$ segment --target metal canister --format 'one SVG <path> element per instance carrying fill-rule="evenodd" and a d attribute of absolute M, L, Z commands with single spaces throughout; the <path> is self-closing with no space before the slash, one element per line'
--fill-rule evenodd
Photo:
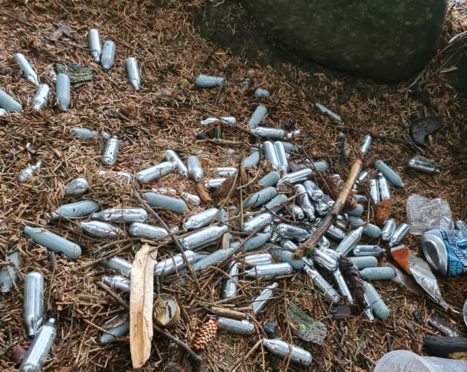
<path fill-rule="evenodd" d="M 303 228 L 296 226 L 284 223 L 279 223 L 276 228 L 276 231 L 282 238 L 295 240 L 299 241 L 303 241 L 307 239 L 310 235 L 309 231 Z"/>
<path fill-rule="evenodd" d="M 36 72 L 23 54 L 19 53 L 18 52 L 15 56 L 19 66 L 20 66 L 21 72 L 26 79 L 28 81 L 37 86 L 39 85 L 39 80 Z"/>
<path fill-rule="evenodd" d="M 238 173 L 238 169 L 234 167 L 216 167 L 218 168 L 214 168 L 214 169 L 220 177 L 233 177 Z"/>
<path fill-rule="evenodd" d="M 368 178 L 369 174 L 369 172 L 365 170 L 363 171 L 361 171 L 357 177 L 356 183 L 361 184 Z"/>
<path fill-rule="evenodd" d="M 186 176 L 188 175 L 188 170 L 186 166 L 175 151 L 169 149 L 165 151 L 165 155 L 168 161 L 174 164 L 178 172 L 183 175 Z"/>
<path fill-rule="evenodd" d="M 349 259 L 356 268 L 360 270 L 366 268 L 372 267 L 376 267 L 378 264 L 378 259 L 374 256 L 358 256 L 356 257 L 349 257 Z"/>
<path fill-rule="evenodd" d="M 282 239 L 280 243 L 282 248 L 292 252 L 294 252 L 298 249 L 298 245 L 297 245 L 292 241 L 288 239 Z"/>
<path fill-rule="evenodd" d="M 69 130 L 72 135 L 81 139 L 86 139 L 97 138 L 98 136 L 98 132 L 86 128 L 78 127 L 73 127 Z"/>
<path fill-rule="evenodd" d="M 261 155 L 260 156 L 260 152 L 257 148 L 253 147 L 249 156 L 245 157 L 242 161 L 241 167 L 243 168 L 247 168 L 254 167 L 259 163 Z"/>
<path fill-rule="evenodd" d="M 89 189 L 89 185 L 88 181 L 84 178 L 79 177 L 81 178 L 76 178 L 67 183 L 64 187 L 65 195 L 66 196 L 76 196 L 80 195 L 84 193 Z"/>
<path fill-rule="evenodd" d="M 385 252 L 386 251 L 382 248 L 376 245 L 358 245 L 353 249 L 352 254 L 355 256 L 378 256 Z"/>
<path fill-rule="evenodd" d="M 229 247 L 229 248 L 217 250 L 196 262 L 192 266 L 193 270 L 197 271 L 202 270 L 207 267 L 218 263 L 225 260 L 238 250 L 238 247 Z"/>
<path fill-rule="evenodd" d="M 102 48 L 102 52 L 100 57 L 100 61 L 102 66 L 105 71 L 107 71 L 111 69 L 114 63 L 115 56 L 116 50 L 116 46 L 114 42 L 109 40 L 105 41 Z"/>
<path fill-rule="evenodd" d="M 309 168 L 304 168 L 297 171 L 289 173 L 283 176 L 278 182 L 278 184 L 283 184 L 281 183 L 289 184 L 293 184 L 305 181 L 306 180 L 311 176 L 312 172 L 313 171 Z"/>
<path fill-rule="evenodd" d="M 139 67 L 138 69 L 138 64 L 136 58 L 132 57 L 131 57 L 126 60 L 126 68 L 128 79 L 133 88 L 137 91 L 140 89 L 140 85 L 141 81 Z"/>
<path fill-rule="evenodd" d="M 282 358 L 289 358 L 293 362 L 305 366 L 311 365 L 312 361 L 312 354 L 306 350 L 300 347 L 286 343 L 287 342 L 277 339 L 263 339 L 262 342 L 263 346 L 270 352 L 275 355 Z"/>
<path fill-rule="evenodd" d="M 145 169 L 137 173 L 135 177 L 141 183 L 150 182 L 154 180 L 164 176 L 170 173 L 174 170 L 175 166 L 172 162 L 163 162 L 156 165 Z"/>
<path fill-rule="evenodd" d="M 277 261 L 290 264 L 294 270 L 301 270 L 304 268 L 305 264 L 301 258 L 298 258 L 298 259 L 294 257 L 294 253 L 286 249 L 283 249 L 279 246 L 277 246 L 273 245 L 273 246 L 269 248 L 269 250 L 273 256 Z"/>
<path fill-rule="evenodd" d="M 381 173 L 378 173 L 378 187 L 380 196 L 380 200 L 382 201 L 391 199 L 391 191 L 388 184 L 386 177 Z"/>
<path fill-rule="evenodd" d="M 218 117 L 209 117 L 206 119 L 200 121 L 200 125 L 206 126 L 215 123 L 220 123 L 228 125 L 232 125 L 236 124 L 236 118 L 232 116 L 220 116 Z"/>
<path fill-rule="evenodd" d="M 312 250 L 312 258 L 314 262 L 323 267 L 330 272 L 335 271 L 339 267 L 338 256 L 333 250 L 320 248 L 316 248 Z"/>
<path fill-rule="evenodd" d="M 178 190 L 171 188 L 157 187 L 152 189 L 154 192 L 166 195 L 176 195 L 179 193 L 182 197 L 184 199 L 190 203 L 194 205 L 199 205 L 201 204 L 201 200 L 199 196 L 194 194 L 192 194 L 182 191 L 176 191 Z"/>
<path fill-rule="evenodd" d="M 222 298 L 224 299 L 228 299 L 236 297 L 238 285 L 237 278 L 239 271 L 240 263 L 236 262 L 233 262 L 230 266 L 229 270 L 228 271 L 229 277 L 225 282 L 222 293 Z"/>
<path fill-rule="evenodd" d="M 12 97 L 4 91 L 5 90 L 0 89 L 0 108 L 2 108 L 8 112 L 21 112 L 22 110 L 22 105 Z"/>
<path fill-rule="evenodd" d="M 292 266 L 288 263 L 274 263 L 276 264 L 258 265 L 245 271 L 244 273 L 247 278 L 269 278 L 277 276 L 286 275 L 291 274 L 293 270 Z"/>
<path fill-rule="evenodd" d="M 188 156 L 187 161 L 187 163 L 188 175 L 197 182 L 201 181 L 203 177 L 204 173 L 200 162 L 197 156 L 191 155 L 193 156 Z"/>
<path fill-rule="evenodd" d="M 384 302 L 374 287 L 368 282 L 364 281 L 364 296 L 366 301 L 370 307 L 375 317 L 381 320 L 386 320 L 389 316 L 389 310 Z"/>
<path fill-rule="evenodd" d="M 166 276 L 174 273 L 183 268 L 189 264 L 195 262 L 196 256 L 194 252 L 190 250 L 186 250 L 183 255 L 180 253 L 164 260 L 156 262 L 154 266 L 154 271 L 155 275 L 162 276 Z"/>
<path fill-rule="evenodd" d="M 279 165 L 279 169 L 283 172 L 287 172 L 288 170 L 288 161 L 286 152 L 282 141 L 275 141 L 274 144 L 275 150 Z"/>
<path fill-rule="evenodd" d="M 254 96 L 258 98 L 262 98 L 269 97 L 270 95 L 269 91 L 267 89 L 259 88 L 259 87 L 255 89 Z"/>
<path fill-rule="evenodd" d="M 255 110 L 251 116 L 246 127 L 250 130 L 256 128 L 262 121 L 266 115 L 267 113 L 267 108 L 263 105 L 258 105 Z"/>
<path fill-rule="evenodd" d="M 92 219 L 107 222 L 122 223 L 145 222 L 149 217 L 148 213 L 145 209 L 141 208 L 113 208 L 111 209 L 106 209 L 92 214 Z"/>
<path fill-rule="evenodd" d="M 272 263 L 272 258 L 271 254 L 267 253 L 260 253 L 258 254 L 254 254 L 246 255 L 243 259 L 243 261 L 244 265 L 248 266 L 252 266 L 270 264 Z"/>
<path fill-rule="evenodd" d="M 336 249 L 336 253 L 340 255 L 345 256 L 354 249 L 360 240 L 363 232 L 364 227 L 358 227 L 358 228 L 351 231 L 347 234 L 346 238 L 342 240 L 339 244 Z"/>
<path fill-rule="evenodd" d="M 353 216 L 349 216 L 348 220 L 349 220 L 351 226 L 353 227 L 357 227 L 364 226 L 366 223 L 362 218 Z"/>
<path fill-rule="evenodd" d="M 106 345 L 114 341 L 119 337 L 122 337 L 128 334 L 129 330 L 130 323 L 128 320 L 124 320 L 128 317 L 120 317 L 120 316 L 108 322 L 101 326 L 107 331 L 102 334 L 99 339 L 99 343 L 102 345 Z"/>
<path fill-rule="evenodd" d="M 294 192 L 297 197 L 296 196 L 297 202 L 297 203 L 302 209 L 303 210 L 310 221 L 314 221 L 315 219 L 315 209 L 304 186 L 302 184 L 298 184 L 294 186 Z"/>
<path fill-rule="evenodd" d="M 270 164 L 272 168 L 276 170 L 279 169 L 279 160 L 277 156 L 276 150 L 273 143 L 270 141 L 265 141 L 262 146 L 263 152 L 266 159 Z"/>
<path fill-rule="evenodd" d="M 361 270 L 360 273 L 361 277 L 366 280 L 389 280 L 393 279 L 396 275 L 396 274 L 393 268 L 388 266 L 383 266 L 385 267 L 368 267 Z"/>
<path fill-rule="evenodd" d="M 61 111 L 66 111 L 69 109 L 71 102 L 71 94 L 70 79 L 67 74 L 59 73 L 56 78 L 56 93 L 57 103 Z"/>
<path fill-rule="evenodd" d="M 247 336 L 253 335 L 256 331 L 256 328 L 254 324 L 247 320 L 237 320 L 224 317 L 218 317 L 218 329 L 221 330 L 236 334 Z"/>
<path fill-rule="evenodd" d="M 95 62 L 99 62 L 102 51 L 101 43 L 99 35 L 99 31 L 96 29 L 90 29 L 87 36 L 88 38 L 88 42 L 91 56 L 94 58 Z"/>
<path fill-rule="evenodd" d="M 277 195 L 277 191 L 274 187 L 270 187 L 264 188 L 251 195 L 244 200 L 244 206 L 247 208 L 253 208 L 258 207 L 266 203 L 276 196 Z"/>
<path fill-rule="evenodd" d="M 200 74 L 195 79 L 195 83 L 196 87 L 201 88 L 212 88 L 221 86 L 224 82 L 225 79 L 222 77 L 212 76 Z"/>
<path fill-rule="evenodd" d="M 264 309 L 268 301 L 272 298 L 273 294 L 273 291 L 278 287 L 278 283 L 274 282 L 262 290 L 258 296 L 252 302 L 250 306 L 253 311 L 253 314 L 257 315 L 258 314 Z"/>
<path fill-rule="evenodd" d="M 50 90 L 48 85 L 46 84 L 40 84 L 37 89 L 36 93 L 32 100 L 32 104 L 33 108 L 34 111 L 38 111 L 45 107 L 47 105 L 49 96 L 49 92 Z"/>
<path fill-rule="evenodd" d="M 346 281 L 340 270 L 341 269 L 335 269 L 331 274 L 338 288 L 341 295 L 346 298 L 349 304 L 353 304 L 354 300 Z"/>
<path fill-rule="evenodd" d="M 295 204 L 291 204 L 293 203 L 289 204 L 286 207 L 294 220 L 301 220 L 305 219 L 305 214 L 302 208 Z"/>
<path fill-rule="evenodd" d="M 263 228 L 271 223 L 273 219 L 273 217 L 271 213 L 267 212 L 268 213 L 262 213 L 255 216 L 247 221 L 244 222 L 241 228 L 242 232 L 252 232 L 256 230 L 259 230 Z"/>
<path fill-rule="evenodd" d="M 219 187 L 225 182 L 226 178 L 212 178 L 214 179 L 209 179 L 205 181 L 204 186 L 205 188 L 210 189 L 217 188 Z"/>
<path fill-rule="evenodd" d="M 343 124 L 341 123 L 343 122 L 341 116 L 332 111 L 323 105 L 319 103 L 315 103 L 315 105 L 321 112 L 329 117 L 334 121 L 339 124 Z"/>
<path fill-rule="evenodd" d="M 249 251 L 257 249 L 263 247 L 266 243 L 266 242 L 270 240 L 271 236 L 271 232 L 261 232 L 263 233 L 258 233 L 246 240 L 243 244 L 243 248 L 245 251 Z"/>
<path fill-rule="evenodd" d="M 0 271 L 0 293 L 7 293 L 11 291 L 16 282 L 18 277 L 17 270 L 21 263 L 21 257 L 18 251 L 10 253 L 7 257 L 7 262 L 10 262 L 10 264 L 3 266 Z"/>
<path fill-rule="evenodd" d="M 389 242 L 391 238 L 395 231 L 397 224 L 394 218 L 389 218 L 389 219 L 385 221 L 382 231 L 381 235 L 381 239 L 384 241 Z"/>
<path fill-rule="evenodd" d="M 287 195 L 283 194 L 278 194 L 267 203 L 264 205 L 264 209 L 268 210 L 266 211 L 271 211 L 275 213 L 279 212 L 281 210 L 285 207 L 285 203 L 288 201 Z"/>
<path fill-rule="evenodd" d="M 421 244 L 423 252 L 428 262 L 432 267 L 443 275 L 454 276 L 467 272 L 467 231 L 442 229 L 441 228 L 427 231 L 423 235 L 421 239 Z"/>
<path fill-rule="evenodd" d="M 143 223 L 137 222 L 133 222 L 130 226 L 128 231 L 130 236 L 151 239 L 156 239 L 165 237 L 169 235 L 167 230 L 164 228 Z"/>
<path fill-rule="evenodd" d="M 25 226 L 24 233 L 30 237 L 34 242 L 50 250 L 58 253 L 62 253 L 68 258 L 72 260 L 77 259 L 81 254 L 81 247 L 77 244 L 63 238 L 53 233 L 41 228 L 37 228 L 28 226 Z"/>
<path fill-rule="evenodd" d="M 118 272 L 122 275 L 126 277 L 130 277 L 132 265 L 132 263 L 125 259 L 121 257 L 115 256 L 102 262 L 103 265 L 108 268 L 114 270 Z"/>
<path fill-rule="evenodd" d="M 257 136 L 264 138 L 275 139 L 282 139 L 286 136 L 286 132 L 282 129 L 278 128 L 273 128 L 261 126 L 258 127 L 250 129 L 250 132 Z"/>
<path fill-rule="evenodd" d="M 376 179 L 370 179 L 370 196 L 374 204 L 377 205 L 381 202 L 380 195 L 378 180 Z"/>
<path fill-rule="evenodd" d="M 372 142 L 372 138 L 370 135 L 366 135 L 363 140 L 360 146 L 360 152 L 362 155 L 366 155 L 368 152 Z"/>
<path fill-rule="evenodd" d="M 23 307 L 23 319 L 28 337 L 32 338 L 36 335 L 43 321 L 44 313 L 44 278 L 41 272 L 31 272 L 26 275 L 24 284 Z"/>
<path fill-rule="evenodd" d="M 221 239 L 224 234 L 228 231 L 228 227 L 225 224 L 220 226 L 212 226 L 201 229 L 194 232 L 188 235 L 179 238 L 179 242 L 185 250 L 192 250 L 204 247 L 214 243 Z"/>
<path fill-rule="evenodd" d="M 345 232 L 339 228 L 333 225 L 330 225 L 330 226 L 326 232 L 326 236 L 333 239 L 338 241 L 342 241 L 346 236 Z"/>
<path fill-rule="evenodd" d="M 51 220 L 64 219 L 77 218 L 87 216 L 92 214 L 100 209 L 100 205 L 96 202 L 92 200 L 81 200 L 79 201 L 62 205 L 58 207 L 55 211 L 51 213 Z"/>
<path fill-rule="evenodd" d="M 80 222 L 79 226 L 81 230 L 90 235 L 94 237 L 100 238 L 111 239 L 116 239 L 125 235 L 123 231 L 116 226 L 109 223 L 98 221 L 91 221 L 87 222 Z"/>
<path fill-rule="evenodd" d="M 102 279 L 103 283 L 104 283 L 108 285 L 113 289 L 119 290 L 125 293 L 130 293 L 130 280 L 121 276 L 117 275 L 112 275 L 114 276 L 103 276 Z"/>
<path fill-rule="evenodd" d="M 166 209 L 175 213 L 182 214 L 188 210 L 187 204 L 183 200 L 176 198 L 171 197 L 153 192 L 144 192 L 143 197 L 148 203 L 151 207 L 156 208 Z"/>
<path fill-rule="evenodd" d="M 50 318 L 39 330 L 27 352 L 20 366 L 20 372 L 40 371 L 43 365 L 46 361 L 56 335 L 56 328 L 55 319 Z"/>
<path fill-rule="evenodd" d="M 364 227 L 363 234 L 373 239 L 378 239 L 381 235 L 382 231 L 381 230 L 377 225 L 369 223 L 367 223 Z"/>
<path fill-rule="evenodd" d="M 417 156 L 411 159 L 407 162 L 407 166 L 412 169 L 425 173 L 432 174 L 438 174 L 441 170 L 432 163 L 429 159 L 423 157 Z"/>
<path fill-rule="evenodd" d="M 329 301 L 334 304 L 338 304 L 340 302 L 341 298 L 337 291 L 332 287 L 330 283 L 326 281 L 314 266 L 314 265 L 311 259 L 304 257 L 303 260 L 305 263 L 304 270 L 307 275 L 312 279 L 314 285 L 325 297 Z"/>
<path fill-rule="evenodd" d="M 401 177 L 391 168 L 385 163 L 381 160 L 377 160 L 375 163 L 375 167 L 387 178 L 387 180 L 395 186 L 400 188 L 404 187 L 404 184 Z"/>
<path fill-rule="evenodd" d="M 117 160 L 117 158 L 119 150 L 119 141 L 117 137 L 115 136 L 111 136 L 107 141 L 104 148 L 103 154 L 101 160 L 104 164 L 109 165 L 114 165 Z"/>
<path fill-rule="evenodd" d="M 391 247 L 393 247 L 399 244 L 405 237 L 408 233 L 410 229 L 409 225 L 405 223 L 401 223 L 395 230 L 390 240 L 389 245 Z"/>
<path fill-rule="evenodd" d="M 209 208 L 201 212 L 191 216 L 183 223 L 182 227 L 186 230 L 194 230 L 208 225 L 215 219 L 218 214 L 219 210 L 216 208 Z"/>

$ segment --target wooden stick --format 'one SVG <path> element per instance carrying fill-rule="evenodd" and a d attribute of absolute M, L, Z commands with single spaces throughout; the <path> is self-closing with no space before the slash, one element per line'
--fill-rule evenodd
<path fill-rule="evenodd" d="M 362 165 L 362 159 L 357 159 L 353 164 L 347 180 L 340 194 L 329 213 L 327 214 L 311 237 L 304 242 L 296 251 L 294 255 L 295 258 L 302 258 L 306 250 L 313 249 L 317 245 L 319 241 L 339 214 L 350 195 L 352 188 L 361 169 Z"/>

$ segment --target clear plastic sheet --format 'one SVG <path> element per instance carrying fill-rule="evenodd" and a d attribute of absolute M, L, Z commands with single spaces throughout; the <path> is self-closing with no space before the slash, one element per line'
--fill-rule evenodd
<path fill-rule="evenodd" d="M 410 225 L 410 233 L 416 235 L 420 235 L 431 229 L 440 228 L 452 229 L 453 225 L 452 214 L 448 203 L 444 200 L 440 198 L 430 199 L 417 194 L 413 194 L 408 197 L 406 208 L 408 224 Z"/>

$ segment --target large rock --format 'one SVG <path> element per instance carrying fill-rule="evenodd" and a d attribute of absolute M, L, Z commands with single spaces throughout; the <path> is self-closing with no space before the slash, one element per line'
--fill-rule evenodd
<path fill-rule="evenodd" d="M 441 33 L 446 14 L 448 0 L 362 0 L 358 1 L 344 0 L 242 0 L 243 4 L 279 40 L 306 57 L 321 64 L 362 77 L 366 77 L 379 81 L 389 82 L 404 80 L 422 69 L 432 57 Z"/>

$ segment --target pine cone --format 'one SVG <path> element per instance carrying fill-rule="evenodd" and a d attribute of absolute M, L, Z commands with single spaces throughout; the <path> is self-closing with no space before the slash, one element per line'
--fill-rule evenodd
<path fill-rule="evenodd" d="M 362 309 L 366 308 L 366 303 L 364 297 L 364 292 L 363 281 L 358 270 L 347 257 L 340 257 L 339 263 L 343 274 L 346 279 L 349 286 L 356 300 L 358 306 Z"/>
<path fill-rule="evenodd" d="M 218 328 L 216 319 L 211 318 L 198 329 L 195 333 L 192 343 L 193 349 L 197 351 L 204 350 L 207 346 L 215 337 L 217 332 L 217 328 Z"/>
<path fill-rule="evenodd" d="M 392 210 L 392 206 L 393 202 L 389 199 L 390 200 L 385 200 L 380 203 L 377 208 L 375 213 L 375 217 L 374 219 L 377 225 L 381 227 L 383 226 L 387 219 L 391 216 Z"/>

